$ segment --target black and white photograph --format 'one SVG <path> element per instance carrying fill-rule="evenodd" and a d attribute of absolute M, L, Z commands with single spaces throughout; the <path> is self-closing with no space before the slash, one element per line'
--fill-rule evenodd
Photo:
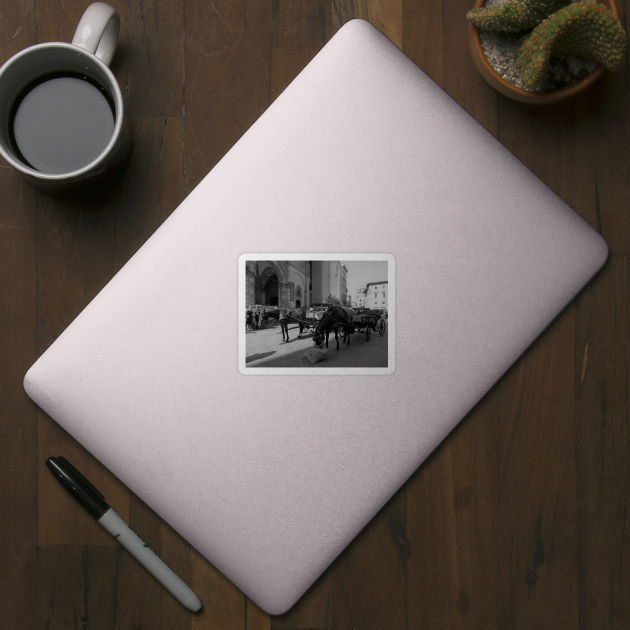
<path fill-rule="evenodd" d="M 239 369 L 244 374 L 295 374 L 299 373 L 390 374 L 394 372 L 394 257 L 388 254 L 246 254 L 239 258 Z"/>

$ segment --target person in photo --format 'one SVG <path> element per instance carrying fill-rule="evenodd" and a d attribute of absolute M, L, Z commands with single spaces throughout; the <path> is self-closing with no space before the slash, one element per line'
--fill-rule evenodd
<path fill-rule="evenodd" d="M 279 321 L 283 339 L 281 343 L 289 342 L 288 323 L 288 309 L 281 307 L 279 314 Z M 286 341 L 285 338 L 285 333 L 286 335 Z"/>
<path fill-rule="evenodd" d="M 248 306 L 246 312 L 246 330 L 250 331 L 252 330 L 253 320 L 253 314 L 251 306 Z"/>

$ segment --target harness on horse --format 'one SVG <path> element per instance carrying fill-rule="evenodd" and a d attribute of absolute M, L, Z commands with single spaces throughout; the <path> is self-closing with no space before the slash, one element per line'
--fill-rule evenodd
<path fill-rule="evenodd" d="M 337 314 L 343 321 L 338 322 L 338 325 L 353 325 L 353 317 L 350 311 L 345 307 L 339 305 L 335 305 L 327 312 L 336 312 Z"/>
<path fill-rule="evenodd" d="M 324 336 L 334 329 L 336 340 L 339 327 L 353 327 L 351 311 L 339 305 L 332 305 L 324 315 L 315 329 L 314 334 L 315 345 L 320 346 L 324 341 Z"/>

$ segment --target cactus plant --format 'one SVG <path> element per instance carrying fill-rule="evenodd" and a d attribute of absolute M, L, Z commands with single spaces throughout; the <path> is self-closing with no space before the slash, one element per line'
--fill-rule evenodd
<path fill-rule="evenodd" d="M 585 0 L 568 5 L 541 22 L 524 41 L 519 50 L 517 60 L 517 68 L 523 79 L 528 85 L 535 85 L 545 74 L 551 56 L 555 53 L 564 53 L 598 63 L 610 70 L 617 68 L 623 59 L 627 41 L 626 35 L 615 15 L 607 8 L 595 2 Z"/>
<path fill-rule="evenodd" d="M 469 21 L 482 30 L 511 33 L 521 32 L 533 28 L 555 11 L 567 4 L 568 0 L 507 0 L 502 3 L 471 10 L 466 14 Z"/>

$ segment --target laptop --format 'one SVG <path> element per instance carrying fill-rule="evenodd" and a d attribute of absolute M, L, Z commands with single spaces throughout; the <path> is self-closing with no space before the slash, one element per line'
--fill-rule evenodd
<path fill-rule="evenodd" d="M 29 396 L 268 614 L 280 614 L 291 607 L 446 436 L 605 263 L 608 252 L 604 239 L 368 22 L 354 19 L 343 27 L 132 258 L 30 369 L 23 380 Z M 303 362 L 317 335 L 327 327 L 337 306 L 350 307 L 358 316 L 355 327 L 331 327 L 327 353 L 317 363 Z M 289 342 L 281 343 L 281 325 L 271 315 L 282 306 L 310 325 L 299 337 L 299 319 L 287 326 Z M 383 264 L 366 277 L 354 271 L 359 263 Z M 387 307 L 365 301 L 387 291 Z M 247 308 L 261 311 L 258 326 L 246 318 Z"/>

